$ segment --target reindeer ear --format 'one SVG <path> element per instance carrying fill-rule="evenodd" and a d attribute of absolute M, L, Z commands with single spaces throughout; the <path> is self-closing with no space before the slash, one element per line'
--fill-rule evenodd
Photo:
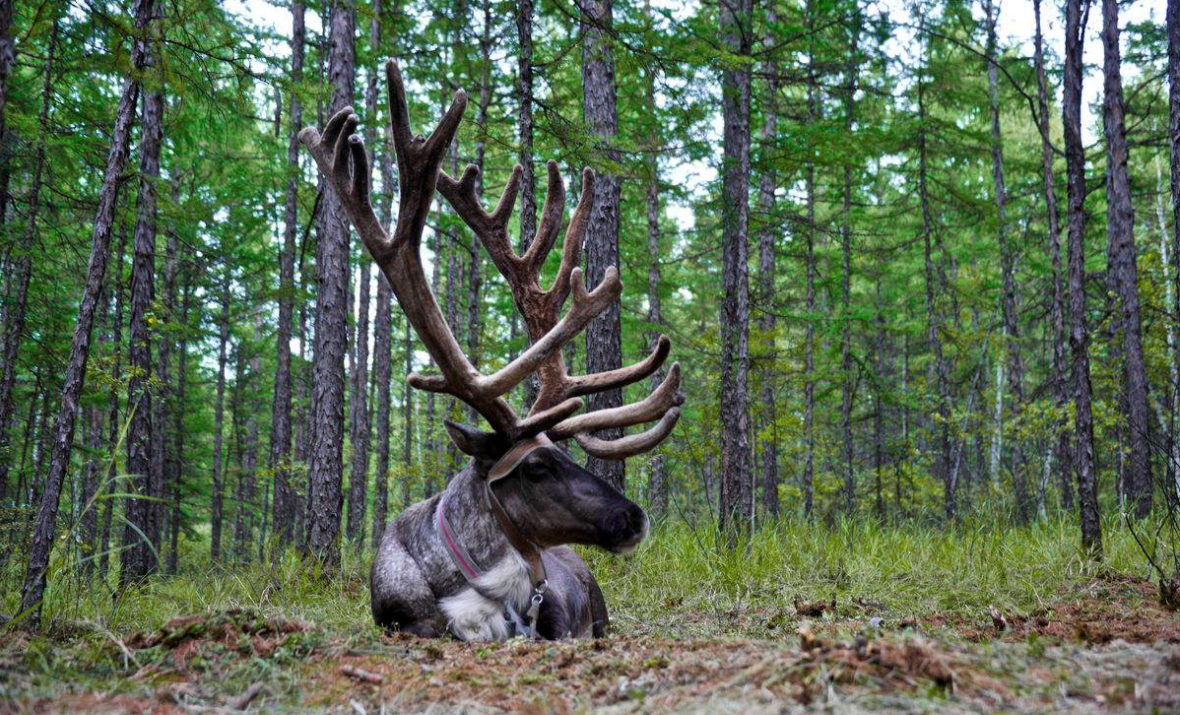
<path fill-rule="evenodd" d="M 508 440 L 498 433 L 490 433 L 481 431 L 467 425 L 445 420 L 445 426 L 453 443 L 461 452 L 478 460 L 484 460 L 490 462 L 495 462 L 506 453 L 511 446 Z"/>

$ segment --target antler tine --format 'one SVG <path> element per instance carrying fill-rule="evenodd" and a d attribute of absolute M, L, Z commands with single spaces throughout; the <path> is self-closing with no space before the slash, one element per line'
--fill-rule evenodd
<path fill-rule="evenodd" d="M 412 241 L 416 248 L 421 239 L 437 182 L 443 154 L 453 139 L 466 107 L 467 95 L 461 88 L 455 91 L 451 105 L 429 137 L 412 136 L 404 84 L 399 67 L 393 59 L 386 63 L 391 120 L 391 134 L 399 171 L 400 207 L 393 241 Z"/>
<path fill-rule="evenodd" d="M 556 161 L 550 160 L 547 164 L 547 188 L 546 197 L 537 231 L 532 242 L 522 258 L 533 274 L 538 275 L 543 264 L 554 245 L 564 219 L 566 192 Z"/>
<path fill-rule="evenodd" d="M 670 353 L 671 341 L 666 335 L 660 335 L 656 345 L 650 354 L 640 362 L 613 370 L 598 373 L 569 377 L 566 393 L 571 396 L 579 396 L 624 387 L 639 381 L 653 374 L 663 365 Z"/>
<path fill-rule="evenodd" d="M 683 403 L 683 395 L 679 393 L 680 377 L 680 368 L 678 363 L 674 363 L 661 385 L 642 401 L 613 408 L 608 408 L 569 418 L 553 426 L 548 432 L 550 438 L 556 440 L 569 438 L 581 433 L 590 433 L 613 427 L 625 427 L 652 421 L 660 418 L 671 409 Z"/>
<path fill-rule="evenodd" d="M 580 268 L 575 268 L 571 276 L 574 298 L 571 308 L 558 324 L 532 343 L 519 357 L 493 375 L 482 378 L 479 382 L 480 389 L 496 395 L 503 395 L 557 353 L 594 318 L 620 296 L 622 288 L 617 271 L 612 266 L 606 272 L 601 283 L 592 291 L 588 292 L 584 284 Z"/>
<path fill-rule="evenodd" d="M 654 426 L 643 432 L 627 436 L 614 440 L 604 440 L 585 433 L 574 434 L 575 439 L 587 454 L 603 459 L 621 460 L 653 449 L 669 435 L 677 423 L 681 413 L 680 407 L 672 407 Z"/>
<path fill-rule="evenodd" d="M 351 107 L 344 107 L 329 120 L 322 135 L 313 127 L 308 127 L 299 132 L 299 139 L 308 149 L 322 174 L 327 178 L 349 218 L 356 227 L 362 240 L 373 255 L 378 256 L 387 252 L 391 241 L 372 208 L 370 197 L 370 172 L 368 160 L 361 137 L 353 134 L 359 122 Z M 349 166 L 350 158 L 352 162 L 351 175 Z"/>
<path fill-rule="evenodd" d="M 494 211 L 489 213 L 485 210 L 476 194 L 476 180 L 479 176 L 479 169 L 474 165 L 469 165 L 459 180 L 454 180 L 444 171 L 439 173 L 438 190 L 486 248 L 494 264 L 511 282 L 520 271 L 521 261 L 510 246 L 507 233 L 508 222 L 515 204 L 522 172 L 520 165 L 515 167 Z"/>

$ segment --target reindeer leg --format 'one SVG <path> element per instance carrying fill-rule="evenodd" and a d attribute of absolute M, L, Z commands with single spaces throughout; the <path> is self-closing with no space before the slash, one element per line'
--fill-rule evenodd
<path fill-rule="evenodd" d="M 422 637 L 442 637 L 446 631 L 445 621 L 434 596 L 417 563 L 397 538 L 396 529 L 387 529 L 373 563 L 371 578 L 371 606 L 374 619 L 378 626 L 389 631 L 402 631 Z"/>
<path fill-rule="evenodd" d="M 605 601 L 595 578 L 579 555 L 568 547 L 560 546 L 545 550 L 543 554 L 549 583 L 548 591 L 538 617 L 537 630 L 541 637 L 552 640 L 566 638 L 587 638 L 604 636 L 608 618 Z"/>

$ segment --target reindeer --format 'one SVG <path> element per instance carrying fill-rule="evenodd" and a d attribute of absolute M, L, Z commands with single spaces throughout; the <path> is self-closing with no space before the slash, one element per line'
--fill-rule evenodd
<path fill-rule="evenodd" d="M 560 350 L 618 297 L 622 288 L 616 268 L 608 268 L 600 284 L 588 292 L 578 263 L 594 193 L 594 172 L 583 171 L 583 190 L 566 232 L 557 276 L 547 291 L 540 288 L 539 274 L 560 230 L 565 210 L 565 187 L 554 162 L 548 163 L 548 191 L 535 241 L 522 256 L 512 251 L 507 229 L 522 175 L 517 165 L 494 211 L 486 212 L 476 194 L 477 168 L 469 165 L 458 181 L 439 169 L 466 107 L 466 95 L 461 89 L 429 138 L 411 134 L 404 84 L 396 62 L 386 63 L 393 138 L 399 177 L 399 212 L 391 238 L 379 221 L 370 202 L 370 165 L 352 108 L 343 109 L 328 121 L 322 134 L 308 126 L 298 138 L 307 147 L 441 374 L 410 374 L 412 388 L 455 396 L 478 412 L 491 427 L 491 433 L 447 421 L 446 428 L 456 447 L 472 459 L 440 493 L 408 509 L 386 527 L 371 570 L 371 608 L 377 626 L 430 638 L 450 634 L 464 640 L 501 639 L 518 635 L 547 638 L 602 636 L 609 620 L 604 597 L 588 566 L 567 544 L 594 545 L 619 554 L 633 550 L 646 536 L 649 522 L 643 510 L 606 482 L 576 464 L 558 444 L 573 437 L 588 455 L 619 460 L 652 449 L 670 434 L 680 415 L 680 367 L 673 363 L 661 385 L 641 402 L 576 415 L 586 395 L 631 384 L 652 375 L 667 359 L 671 342 L 662 335 L 647 358 L 636 364 L 597 374 L 570 376 Z M 447 324 L 426 279 L 420 255 L 421 238 L 436 187 L 477 237 L 506 281 L 527 329 L 530 347 L 491 375 L 479 372 L 463 352 Z M 527 416 L 520 417 L 503 396 L 535 372 L 540 388 Z M 598 430 L 656 422 L 644 432 L 609 441 L 593 436 Z M 572 294 L 570 309 L 559 321 L 559 310 Z"/>

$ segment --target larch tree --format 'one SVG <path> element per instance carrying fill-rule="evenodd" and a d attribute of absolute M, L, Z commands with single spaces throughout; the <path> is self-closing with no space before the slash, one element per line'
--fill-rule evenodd
<path fill-rule="evenodd" d="M 1067 229 L 1068 233 L 1069 337 L 1072 356 L 1072 377 L 1075 417 L 1076 448 L 1074 453 L 1083 548 L 1093 557 L 1101 558 L 1102 550 L 1101 524 L 1097 499 L 1097 478 L 1094 455 L 1092 394 L 1086 309 L 1084 236 L 1086 187 L 1084 146 L 1081 131 L 1081 111 L 1083 72 L 1083 42 L 1087 12 L 1083 13 L 1082 0 L 1066 0 L 1066 11 L 1062 115 L 1067 177 Z"/>
<path fill-rule="evenodd" d="M 587 129 L 595 140 L 596 161 L 603 168 L 598 172 L 585 241 L 586 286 L 598 286 L 608 268 L 619 266 L 619 214 L 621 194 L 621 179 L 615 167 L 622 158 L 614 145 L 618 131 L 615 61 L 612 34 L 613 0 L 585 0 L 581 3 L 582 39 L 582 110 Z M 586 332 L 586 372 L 593 373 L 619 369 L 622 364 L 621 320 L 619 303 L 614 302 L 589 323 Z M 587 468 L 621 491 L 625 490 L 624 461 L 587 457 Z M 587 396 L 587 409 L 591 411 L 622 406 L 622 389 L 616 388 Z M 601 439 L 616 439 L 622 436 L 622 429 L 611 428 L 598 433 Z"/>
<path fill-rule="evenodd" d="M 852 428 L 852 413 L 856 378 L 852 354 L 852 215 L 853 169 L 851 152 L 846 152 L 843 161 L 843 195 L 841 236 L 842 275 L 841 298 L 841 428 L 843 447 L 844 508 L 850 515 L 856 507 L 856 489 L 854 467 L 855 446 Z M 861 30 L 861 15 L 858 3 L 854 0 L 853 4 L 844 92 L 844 129 L 847 140 L 852 140 L 855 129 L 855 105 L 860 61 L 858 56 Z"/>
<path fill-rule="evenodd" d="M 740 535 L 752 528 L 753 512 L 752 476 L 750 461 L 751 433 L 748 402 L 749 345 L 748 237 L 750 157 L 750 70 L 745 66 L 726 63 L 722 71 L 723 160 L 722 175 L 722 289 L 724 294 L 720 318 L 722 343 L 720 401 L 722 479 L 719 506 L 719 520 L 730 544 L 736 544 Z M 741 58 L 751 55 L 751 0 L 721 3 L 720 26 L 722 43 L 727 53 Z"/>
<path fill-rule="evenodd" d="M 62 386 L 60 407 L 52 431 L 52 451 L 28 553 L 28 563 L 22 589 L 21 610 L 30 612 L 25 622 L 31 628 L 39 627 L 42 601 L 46 585 L 46 572 L 55 535 L 59 499 L 71 456 L 79 401 L 83 388 L 93 326 L 108 260 L 111 236 L 121 179 L 127 160 L 140 89 L 139 75 L 146 62 L 147 49 L 145 35 L 154 15 L 154 0 L 137 0 L 134 23 L 137 38 L 132 41 L 131 63 L 134 71 L 124 85 L 118 105 L 91 235 L 91 247 L 84 290 L 80 303 Z"/>
<path fill-rule="evenodd" d="M 760 223 L 758 234 L 758 277 L 760 308 L 759 328 L 766 343 L 766 348 L 760 397 L 763 409 L 760 428 L 765 434 L 760 438 L 763 506 L 768 516 L 777 516 L 779 512 L 779 497 L 776 389 L 777 352 L 776 345 L 776 246 L 779 240 L 780 225 L 776 218 L 777 168 L 774 155 L 778 132 L 778 96 L 780 87 L 779 68 L 774 56 L 777 16 L 773 5 L 767 8 L 765 20 L 767 27 L 762 39 L 763 52 L 767 54 L 760 71 L 766 78 L 762 127 L 759 134 L 762 167 L 760 171 L 758 190 L 758 208 Z M 656 246 L 649 240 L 653 266 L 659 266 L 656 262 Z"/>
<path fill-rule="evenodd" d="M 1041 0 L 1034 0 L 1035 29 L 1034 42 L 1034 63 L 1037 76 L 1037 120 L 1041 143 L 1043 182 L 1051 271 L 1052 304 L 1050 318 L 1052 329 L 1052 378 L 1056 405 L 1059 411 L 1064 411 L 1070 394 L 1066 353 L 1067 341 L 1065 326 L 1065 297 L 1062 280 L 1060 223 L 1053 165 L 1054 149 L 1050 137 L 1048 83 L 1046 76 L 1041 25 Z M 1065 425 L 1066 417 L 1062 414 L 1056 450 L 1062 505 L 1066 511 L 1073 511 L 1073 492 L 1071 481 L 1073 458 L 1071 443 L 1071 432 Z"/>
<path fill-rule="evenodd" d="M 1172 278 L 1175 283 L 1174 296 L 1175 304 L 1168 307 L 1175 311 L 1176 316 L 1180 316 L 1180 0 L 1168 0 L 1166 14 L 1166 27 L 1168 59 L 1167 73 L 1169 88 L 1169 118 L 1168 141 L 1170 156 L 1170 185 L 1172 200 L 1172 255 L 1175 266 Z M 1180 340 L 1176 340 L 1174 360 L 1176 372 L 1180 373 Z M 1180 389 L 1179 384 L 1172 389 Z"/>
<path fill-rule="evenodd" d="M 990 142 L 994 199 L 996 207 L 997 233 L 1001 266 L 1001 309 L 1004 338 L 1004 353 L 1008 362 L 1008 381 L 1012 394 L 1009 409 L 1014 424 L 1018 425 L 1024 401 L 1024 370 L 1019 341 L 1018 300 L 1015 276 L 1017 260 L 1016 250 L 1009 236 L 1007 200 L 1004 172 L 998 75 L 998 54 L 996 32 L 1000 9 L 993 0 L 984 0 L 987 30 L 986 58 L 990 105 Z M 1020 440 L 1013 438 L 1011 448 L 1011 469 L 1019 518 L 1023 521 L 1029 518 L 1029 497 L 1026 482 L 1025 462 Z"/>
<path fill-rule="evenodd" d="M 339 535 L 341 516 L 344 427 L 345 355 L 346 350 L 347 296 L 349 281 L 349 228 L 339 200 L 331 190 L 325 190 L 323 198 L 325 223 L 316 256 L 317 278 L 313 390 L 312 444 L 309 469 L 310 493 L 308 499 L 309 526 L 308 545 L 311 552 L 326 563 L 334 564 L 339 556 Z M 326 113 L 330 116 L 350 105 L 354 96 L 355 68 L 355 7 L 350 3 L 334 0 L 331 7 L 329 26 L 328 78 L 332 92 Z"/>
<path fill-rule="evenodd" d="M 232 278 L 229 266 L 224 266 L 220 284 L 220 314 L 218 326 L 218 350 L 213 443 L 212 469 L 211 512 L 211 558 L 215 563 L 222 558 L 221 542 L 223 519 L 225 473 L 224 426 L 226 371 L 230 339 L 231 289 Z"/>
<path fill-rule="evenodd" d="M 274 473 L 274 490 L 273 507 L 275 530 L 280 544 L 286 545 L 292 539 L 293 497 L 290 481 L 292 438 L 291 422 L 292 404 L 292 373 L 291 344 L 294 315 L 296 243 L 298 223 L 299 151 L 297 134 L 302 128 L 302 103 L 298 92 L 303 76 L 305 33 L 305 9 L 302 0 L 294 0 L 291 7 L 292 19 L 290 89 L 288 102 L 290 135 L 287 142 L 283 240 L 279 253 L 280 273 L 276 338 L 276 365 L 270 443 L 270 466 Z"/>
<path fill-rule="evenodd" d="M 1119 308 L 1118 324 L 1123 338 L 1123 372 L 1130 454 L 1124 479 L 1128 495 L 1134 502 L 1136 516 L 1144 519 L 1151 511 L 1153 485 L 1152 481 L 1149 397 L 1141 327 L 1137 259 L 1134 233 L 1131 188 L 1127 165 L 1128 157 L 1120 56 L 1117 0 L 1102 0 L 1102 27 L 1104 92 L 1103 117 L 1107 163 L 1106 194 L 1107 198 L 1108 282 L 1116 295 Z"/>
<path fill-rule="evenodd" d="M 160 155 L 163 136 L 164 97 L 160 89 L 154 89 L 142 95 L 142 112 L 138 211 L 133 237 L 129 355 L 128 407 L 127 468 L 131 482 L 125 510 L 126 520 L 121 557 L 120 584 L 125 586 L 155 570 L 159 543 L 155 515 L 160 493 L 161 475 L 156 471 L 161 464 L 152 458 L 153 398 L 149 385 L 153 374 L 151 354 L 152 336 L 148 323 L 148 314 L 155 299 L 155 251 L 157 216 L 156 184 L 160 175 Z"/>

